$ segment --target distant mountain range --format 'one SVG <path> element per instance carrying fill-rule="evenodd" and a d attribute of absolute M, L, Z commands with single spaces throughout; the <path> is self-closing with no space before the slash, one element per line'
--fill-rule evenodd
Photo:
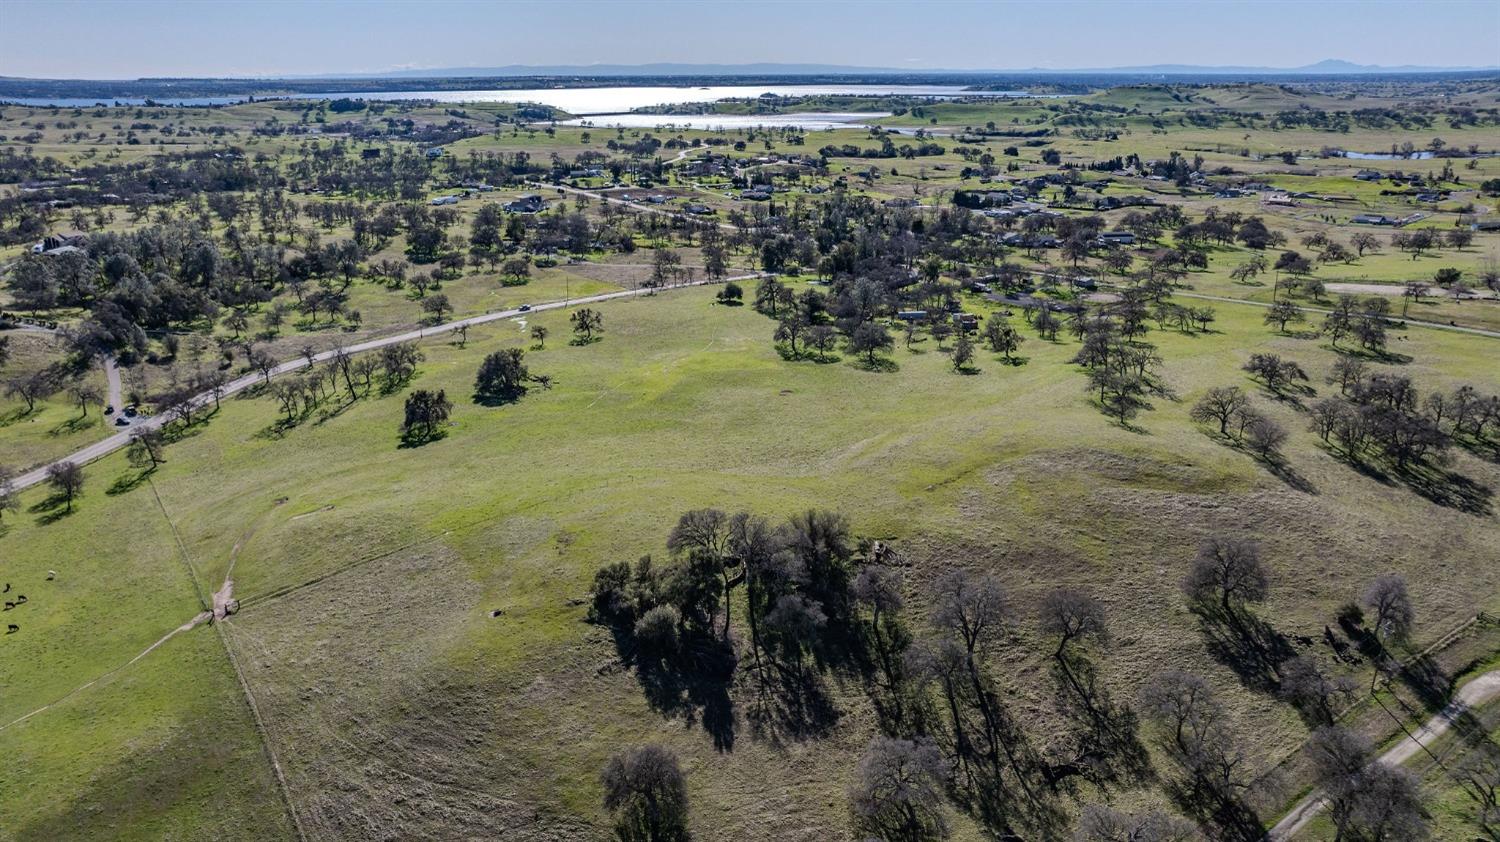
<path fill-rule="evenodd" d="M 1308 65 L 1284 68 L 1259 66 L 1214 66 L 1171 64 L 1100 68 L 952 69 L 923 69 L 796 63 L 700 64 L 676 63 L 565 65 L 511 65 L 492 67 L 421 68 L 367 73 L 322 74 L 317 78 L 427 78 L 537 76 L 693 76 L 844 75 L 944 75 L 1027 74 L 1050 75 L 1071 74 L 1170 75 L 1347 75 L 1500 71 L 1500 66 L 1474 67 L 1395 66 L 1365 65 L 1341 60 L 1330 59 Z"/>

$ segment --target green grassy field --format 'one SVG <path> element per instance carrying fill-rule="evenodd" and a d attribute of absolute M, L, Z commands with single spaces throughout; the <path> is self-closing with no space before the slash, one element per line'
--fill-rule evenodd
<path fill-rule="evenodd" d="M 821 676 L 837 715 L 815 736 L 748 714 L 749 686 L 732 687 L 733 717 L 711 723 L 706 705 L 656 705 L 602 628 L 584 622 L 592 574 L 603 564 L 657 554 L 680 512 L 705 505 L 782 517 L 812 506 L 845 512 L 859 535 L 892 543 L 903 565 L 911 625 L 920 630 L 931 579 L 954 566 L 996 571 L 1016 612 L 994 667 L 1006 697 L 1043 751 L 1063 738 L 1034 604 L 1060 583 L 1090 588 L 1108 606 L 1112 640 L 1100 657 L 1101 678 L 1119 700 L 1168 667 L 1209 677 L 1260 772 L 1296 755 L 1307 728 L 1290 706 L 1256 689 L 1221 659 L 1177 588 L 1200 541 L 1213 533 L 1256 535 L 1275 574 L 1270 599 L 1256 611 L 1282 634 L 1315 638 L 1370 577 L 1397 570 L 1413 584 L 1419 649 L 1479 611 L 1500 612 L 1499 464 L 1458 447 L 1449 470 L 1471 481 L 1469 510 L 1347 466 L 1308 432 L 1304 407 L 1263 394 L 1239 368 L 1253 351 L 1277 352 L 1304 365 L 1319 396 L 1336 354 L 1325 339 L 1266 328 L 1263 307 L 1220 302 L 1209 334 L 1154 330 L 1170 392 L 1125 428 L 1090 406 L 1072 340 L 1045 342 L 1025 325 L 1020 366 L 981 350 L 974 375 L 960 376 L 932 338 L 893 352 L 891 371 L 783 358 L 771 344 L 774 322 L 748 307 L 719 307 L 700 289 L 606 303 L 603 341 L 571 347 L 562 311 L 473 328 L 463 349 L 448 335 L 427 339 L 418 379 L 403 390 L 317 411 L 287 430 L 270 398 L 241 395 L 168 447 L 166 463 L 147 477 L 117 453 L 93 465 L 72 514 L 34 488 L 0 524 L 0 577 L 29 599 L 4 615 L 20 628 L 0 641 L 0 840 L 256 838 L 473 838 L 592 840 L 607 834 L 598 771 L 613 752 L 649 740 L 672 746 L 688 770 L 694 827 L 702 839 L 850 839 L 846 786 L 878 720 L 861 677 L 832 669 Z M 1351 226 L 1354 213 L 1431 214 L 1415 226 L 1447 230 L 1497 204 L 1474 187 L 1500 175 L 1500 156 L 1458 159 L 1454 198 L 1433 208 L 1352 177 L 1360 168 L 1436 172 L 1442 161 L 1372 161 L 1317 156 L 1325 145 L 1373 153 L 1403 142 L 1500 149 L 1496 126 L 1324 130 L 1270 126 L 1278 110 L 1390 108 L 1392 99 L 1363 92 L 1349 99 L 1264 85 L 1194 89 L 1117 88 L 1077 100 L 935 103 L 879 123 L 932 130 L 943 154 L 911 158 L 829 157 L 827 170 L 782 179 L 774 204 L 746 202 L 725 178 L 658 177 L 651 191 L 710 205 L 731 230 L 730 269 L 756 268 L 755 216 L 811 214 L 840 179 L 853 197 L 920 200 L 924 223 L 950 213 L 953 192 L 986 186 L 964 169 L 993 154 L 1002 181 L 1059 172 L 1041 161 L 1045 146 L 1076 167 L 1119 156 L 1203 155 L 1205 167 L 1320 196 L 1286 208 L 1123 176 L 1103 196 L 1150 196 L 1200 219 L 1209 207 L 1258 216 L 1304 255 L 1303 236 L 1374 230 L 1382 245 L 1356 260 L 1317 265 L 1319 281 L 1391 286 L 1457 267 L 1470 282 L 1500 251 L 1500 232 L 1412 257 L 1391 245 L 1392 230 Z M 269 121 L 311 132 L 348 119 L 369 127 L 388 117 L 464 127 L 413 202 L 453 193 L 454 163 L 471 155 L 610 156 L 609 141 L 675 140 L 779 173 L 797 168 L 763 156 L 814 155 L 826 144 L 880 147 L 871 130 L 791 132 L 515 127 L 513 106 L 408 104 L 342 116 L 308 103 L 261 102 L 216 109 L 3 109 L 0 144 L 76 166 L 235 146 L 282 168 L 333 148 L 353 160 L 362 144 L 338 133 L 259 135 Z M 699 249 L 637 226 L 631 253 L 562 254 L 519 287 L 492 269 L 471 267 L 441 286 L 458 316 L 642 285 L 660 244 L 702 276 Z M 1389 372 L 1411 376 L 1422 389 L 1500 391 L 1497 339 L 1413 326 L 1391 328 Z M 359 324 L 293 316 L 258 344 L 281 359 L 410 328 L 425 319 L 419 294 L 359 278 L 347 290 Z M 18 468 L 56 458 L 105 435 L 96 406 L 83 418 L 63 391 L 26 413 L 18 400 L 0 397 L 0 465 Z M 1189 421 L 1189 407 L 1209 388 L 1230 383 L 1252 390 L 1256 407 L 1293 431 L 1279 476 Z M 547 348 L 527 351 L 531 371 L 554 378 L 515 404 L 484 408 L 469 399 L 478 362 L 493 349 L 529 345 L 532 325 L 548 326 Z M 1207 248 L 1208 268 L 1187 273 L 1181 292 L 1269 303 L 1273 270 L 1244 285 L 1229 273 L 1255 253 L 1238 245 Z M 178 358 L 132 364 L 125 376 L 148 393 L 214 359 L 230 328 L 203 323 Z M 441 440 L 402 448 L 396 430 L 410 388 L 445 389 L 458 406 Z M 1500 331 L 1500 302 L 1431 298 L 1409 304 L 1411 318 Z M 1462 795 L 1428 775 L 1438 839 L 1466 831 Z M 6 378 L 62 358 L 49 339 L 16 331 Z M 268 238 L 291 249 L 351 238 L 353 229 L 302 220 Z M 515 184 L 461 200 L 449 237 L 465 236 L 479 206 L 534 188 Z M 640 195 L 638 176 L 684 151 L 675 143 L 634 159 L 620 191 Z M 195 621 L 228 579 L 241 611 L 216 625 Z M 1109 793 L 1124 808 L 1171 805 L 1147 783 Z M 1264 112 L 1254 125 L 1194 126 L 1194 111 Z M 991 120 L 1001 132 L 1052 131 L 1037 147 L 1018 137 L 954 138 Z M 1003 259 L 1036 269 L 1070 264 L 1056 251 L 1010 251 Z M 154 220 L 106 206 L 99 230 L 127 232 Z M 249 313 L 253 333 L 270 304 L 296 301 L 285 286 Z M 400 233 L 365 261 L 408 256 Z M 956 839 L 985 839 L 975 822 L 954 815 Z M 582 209 L 598 232 L 609 227 L 602 200 Z M 1462 104 L 1492 107 L 1494 89 L 1463 92 Z M 351 199 L 292 188 L 300 205 Z M 1135 270 L 1174 235 L 1136 247 Z M 1077 269 L 1108 281 L 1099 251 Z M 966 293 L 963 308 L 985 315 L 995 306 Z M 49 231 L 73 226 L 66 209 L 49 217 Z M 30 248 L 19 240 L 0 249 L 7 262 Z M 550 207 L 582 207 L 548 190 Z M 1116 129 L 1113 140 L 1074 129 Z M 189 201 L 167 207 L 193 220 Z"/>
<path fill-rule="evenodd" d="M 513 405 L 484 409 L 465 398 L 482 353 L 524 340 L 510 321 L 472 332 L 467 350 L 432 341 L 415 387 L 447 389 L 459 404 L 445 438 L 419 448 L 398 448 L 401 395 L 364 399 L 335 416 L 269 435 L 277 411 L 267 399 L 235 399 L 195 434 L 174 445 L 149 483 L 115 495 L 104 490 L 131 471 L 118 454 L 95 465 L 75 513 L 49 525 L 21 516 L 1 539 L 8 578 L 24 583 L 31 601 L 14 613 L 23 630 L 0 640 L 0 721 L 9 722 L 107 674 L 53 708 L 0 731 L 0 755 L 36 760 L 11 766 L 0 804 L 17 838 L 195 835 L 233 825 L 270 839 L 290 833 L 266 756 L 279 757 L 298 819 L 317 837 L 495 835 L 523 839 L 594 839 L 603 831 L 596 772 L 614 749 L 650 738 L 677 748 L 688 770 L 696 827 L 720 839 L 848 837 L 843 788 L 874 720 L 857 680 L 828 675 L 840 717 L 825 737 L 798 740 L 736 720 L 732 749 L 721 751 L 690 716 L 652 711 L 631 673 L 618 669 L 607 633 L 584 623 L 582 601 L 597 566 L 656 551 L 679 511 L 706 505 L 784 515 L 814 505 L 846 511 L 859 533 L 893 541 L 909 565 L 907 588 L 917 600 L 934 573 L 958 564 L 997 570 L 1021 607 L 1062 581 L 1093 587 L 1110 608 L 1113 639 L 1104 679 L 1124 697 L 1150 672 L 1174 665 L 1211 675 L 1264 765 L 1295 749 L 1305 731 L 1289 707 L 1247 690 L 1205 651 L 1176 586 L 1201 536 L 1222 530 L 1260 532 L 1277 581 L 1262 615 L 1287 634 L 1317 634 L 1359 581 L 1395 569 L 1413 580 L 1423 638 L 1496 603 L 1496 567 L 1464 562 L 1500 554 L 1493 515 L 1469 515 L 1357 474 L 1321 450 L 1290 407 L 1256 401 L 1296 431 L 1286 455 L 1313 491 L 1298 491 L 1207 436 L 1185 416 L 1195 396 L 1214 384 L 1247 383 L 1237 367 L 1252 349 L 1278 350 L 1322 376 L 1333 355 L 1318 343 L 1270 335 L 1255 308 L 1221 305 L 1215 334 L 1155 333 L 1177 401 L 1159 399 L 1135 432 L 1112 425 L 1087 403 L 1069 343 L 1028 338 L 1021 367 L 981 355 L 979 375 L 957 376 L 931 341 L 896 353 L 893 373 L 780 359 L 770 345 L 771 322 L 748 308 L 716 307 L 705 289 L 607 304 L 604 340 L 581 348 L 554 341 L 526 361 L 556 382 Z M 1401 369 L 1429 385 L 1499 387 L 1490 340 L 1413 328 L 1400 348 L 1413 359 Z M 1005 656 L 1005 687 L 1025 719 L 1045 735 L 1050 695 L 1033 623 L 1023 607 Z M 220 626 L 266 723 L 262 746 L 216 631 L 206 625 L 178 635 L 133 665 L 110 673 L 195 613 L 228 576 L 243 610 Z M 1500 468 L 1461 454 L 1454 469 L 1494 487 Z M 151 793 L 150 822 L 109 806 L 138 803 Z M 203 796 L 225 774 L 236 789 Z M 537 316 L 565 336 L 562 314 Z M 1155 800 L 1140 789 L 1126 803 Z"/>

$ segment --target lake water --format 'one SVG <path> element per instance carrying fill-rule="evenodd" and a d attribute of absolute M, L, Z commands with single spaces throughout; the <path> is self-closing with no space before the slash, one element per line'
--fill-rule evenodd
<path fill-rule="evenodd" d="M 1345 151 L 1340 156 L 1350 159 L 1367 160 L 1426 160 L 1434 158 L 1434 153 L 1430 151 L 1415 151 L 1409 154 L 1404 154 L 1384 152 L 1372 153 Z"/>
<path fill-rule="evenodd" d="M 891 95 L 940 98 L 971 97 L 1015 98 L 1033 96 L 1021 91 L 967 91 L 961 86 L 931 85 L 765 85 L 692 87 L 650 86 L 450 91 L 403 91 L 348 93 L 300 93 L 284 95 L 288 99 L 330 99 L 344 97 L 372 100 L 429 100 L 447 103 L 484 102 L 532 102 L 548 105 L 575 115 L 619 114 L 643 107 L 700 104 L 728 98 L 753 98 L 768 94 L 789 97 L 820 95 L 884 96 Z M 245 101 L 249 97 L 203 97 L 199 98 L 152 98 L 157 104 L 195 106 L 222 105 Z M 83 98 L 23 99 L 10 100 L 27 106 L 92 107 L 101 101 Z M 144 98 L 108 99 L 129 105 L 142 105 Z"/>
<path fill-rule="evenodd" d="M 801 113 L 728 115 L 724 114 L 690 115 L 631 114 L 609 114 L 563 121 L 559 121 L 559 125 L 589 125 L 601 127 L 724 130 L 760 127 L 792 127 L 810 131 L 840 128 L 864 128 L 892 115 L 888 112 L 841 113 L 837 112 L 800 112 Z"/>

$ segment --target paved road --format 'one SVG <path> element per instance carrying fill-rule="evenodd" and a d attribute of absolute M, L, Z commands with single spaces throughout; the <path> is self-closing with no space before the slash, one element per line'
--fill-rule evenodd
<path fill-rule="evenodd" d="M 13 484 L 14 489 L 19 490 L 44 482 L 51 465 L 66 461 L 81 465 L 96 460 L 128 445 L 132 431 L 138 429 L 159 429 L 169 420 L 165 415 L 140 417 L 133 425 L 50 464 L 39 467 L 17 477 Z M 521 309 L 508 309 L 465 318 L 398 334 L 369 340 L 342 348 L 346 353 L 356 354 L 403 342 L 420 340 L 429 336 L 443 335 L 460 326 L 472 326 L 515 317 L 522 314 Z M 531 306 L 529 312 L 538 312 L 649 294 L 661 290 L 759 278 L 763 273 L 751 273 L 717 281 L 699 280 L 681 283 L 658 289 L 643 288 L 594 295 L 561 301 L 548 302 Z M 220 392 L 220 398 L 240 392 L 264 380 L 263 374 L 253 372 L 228 382 Z M 272 378 L 310 365 L 308 358 L 300 356 L 277 365 L 271 372 Z M 214 401 L 215 395 L 210 390 L 192 398 L 195 406 L 202 407 Z M 337 349 L 332 349 L 312 356 L 311 362 L 315 363 L 332 358 Z"/>
<path fill-rule="evenodd" d="M 106 424 L 113 423 L 111 419 L 117 418 L 122 407 L 122 393 L 121 380 L 116 362 L 113 357 L 105 356 L 102 361 L 107 383 L 107 393 L 106 404 L 114 409 L 115 415 L 106 416 Z M 20 330 L 53 335 L 57 335 L 58 330 L 24 323 L 16 326 Z"/>
<path fill-rule="evenodd" d="M 1386 752 L 1376 761 L 1391 766 L 1400 766 L 1413 757 L 1427 745 L 1451 729 L 1453 721 L 1470 709 L 1500 697 L 1500 669 L 1479 676 L 1462 687 L 1455 696 L 1454 700 L 1413 734 Z M 1266 839 L 1276 842 L 1293 839 L 1312 821 L 1326 804 L 1320 793 L 1314 792 L 1306 797 L 1269 831 Z"/>

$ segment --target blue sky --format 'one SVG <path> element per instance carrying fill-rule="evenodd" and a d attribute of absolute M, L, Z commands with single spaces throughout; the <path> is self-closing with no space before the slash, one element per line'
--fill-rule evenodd
<path fill-rule="evenodd" d="M 0 75 L 70 78 L 299 74 L 518 64 L 801 62 L 915 68 L 1077 68 L 1168 63 L 1296 66 L 1332 57 L 1367 64 L 1492 65 L 1500 61 L 1500 0 L 1191 0 L 1052 0 L 1048 2 L 982 0 L 761 2 L 757 0 L 570 0 L 489 2 L 477 0 L 257 0 L 0 0 Z"/>

